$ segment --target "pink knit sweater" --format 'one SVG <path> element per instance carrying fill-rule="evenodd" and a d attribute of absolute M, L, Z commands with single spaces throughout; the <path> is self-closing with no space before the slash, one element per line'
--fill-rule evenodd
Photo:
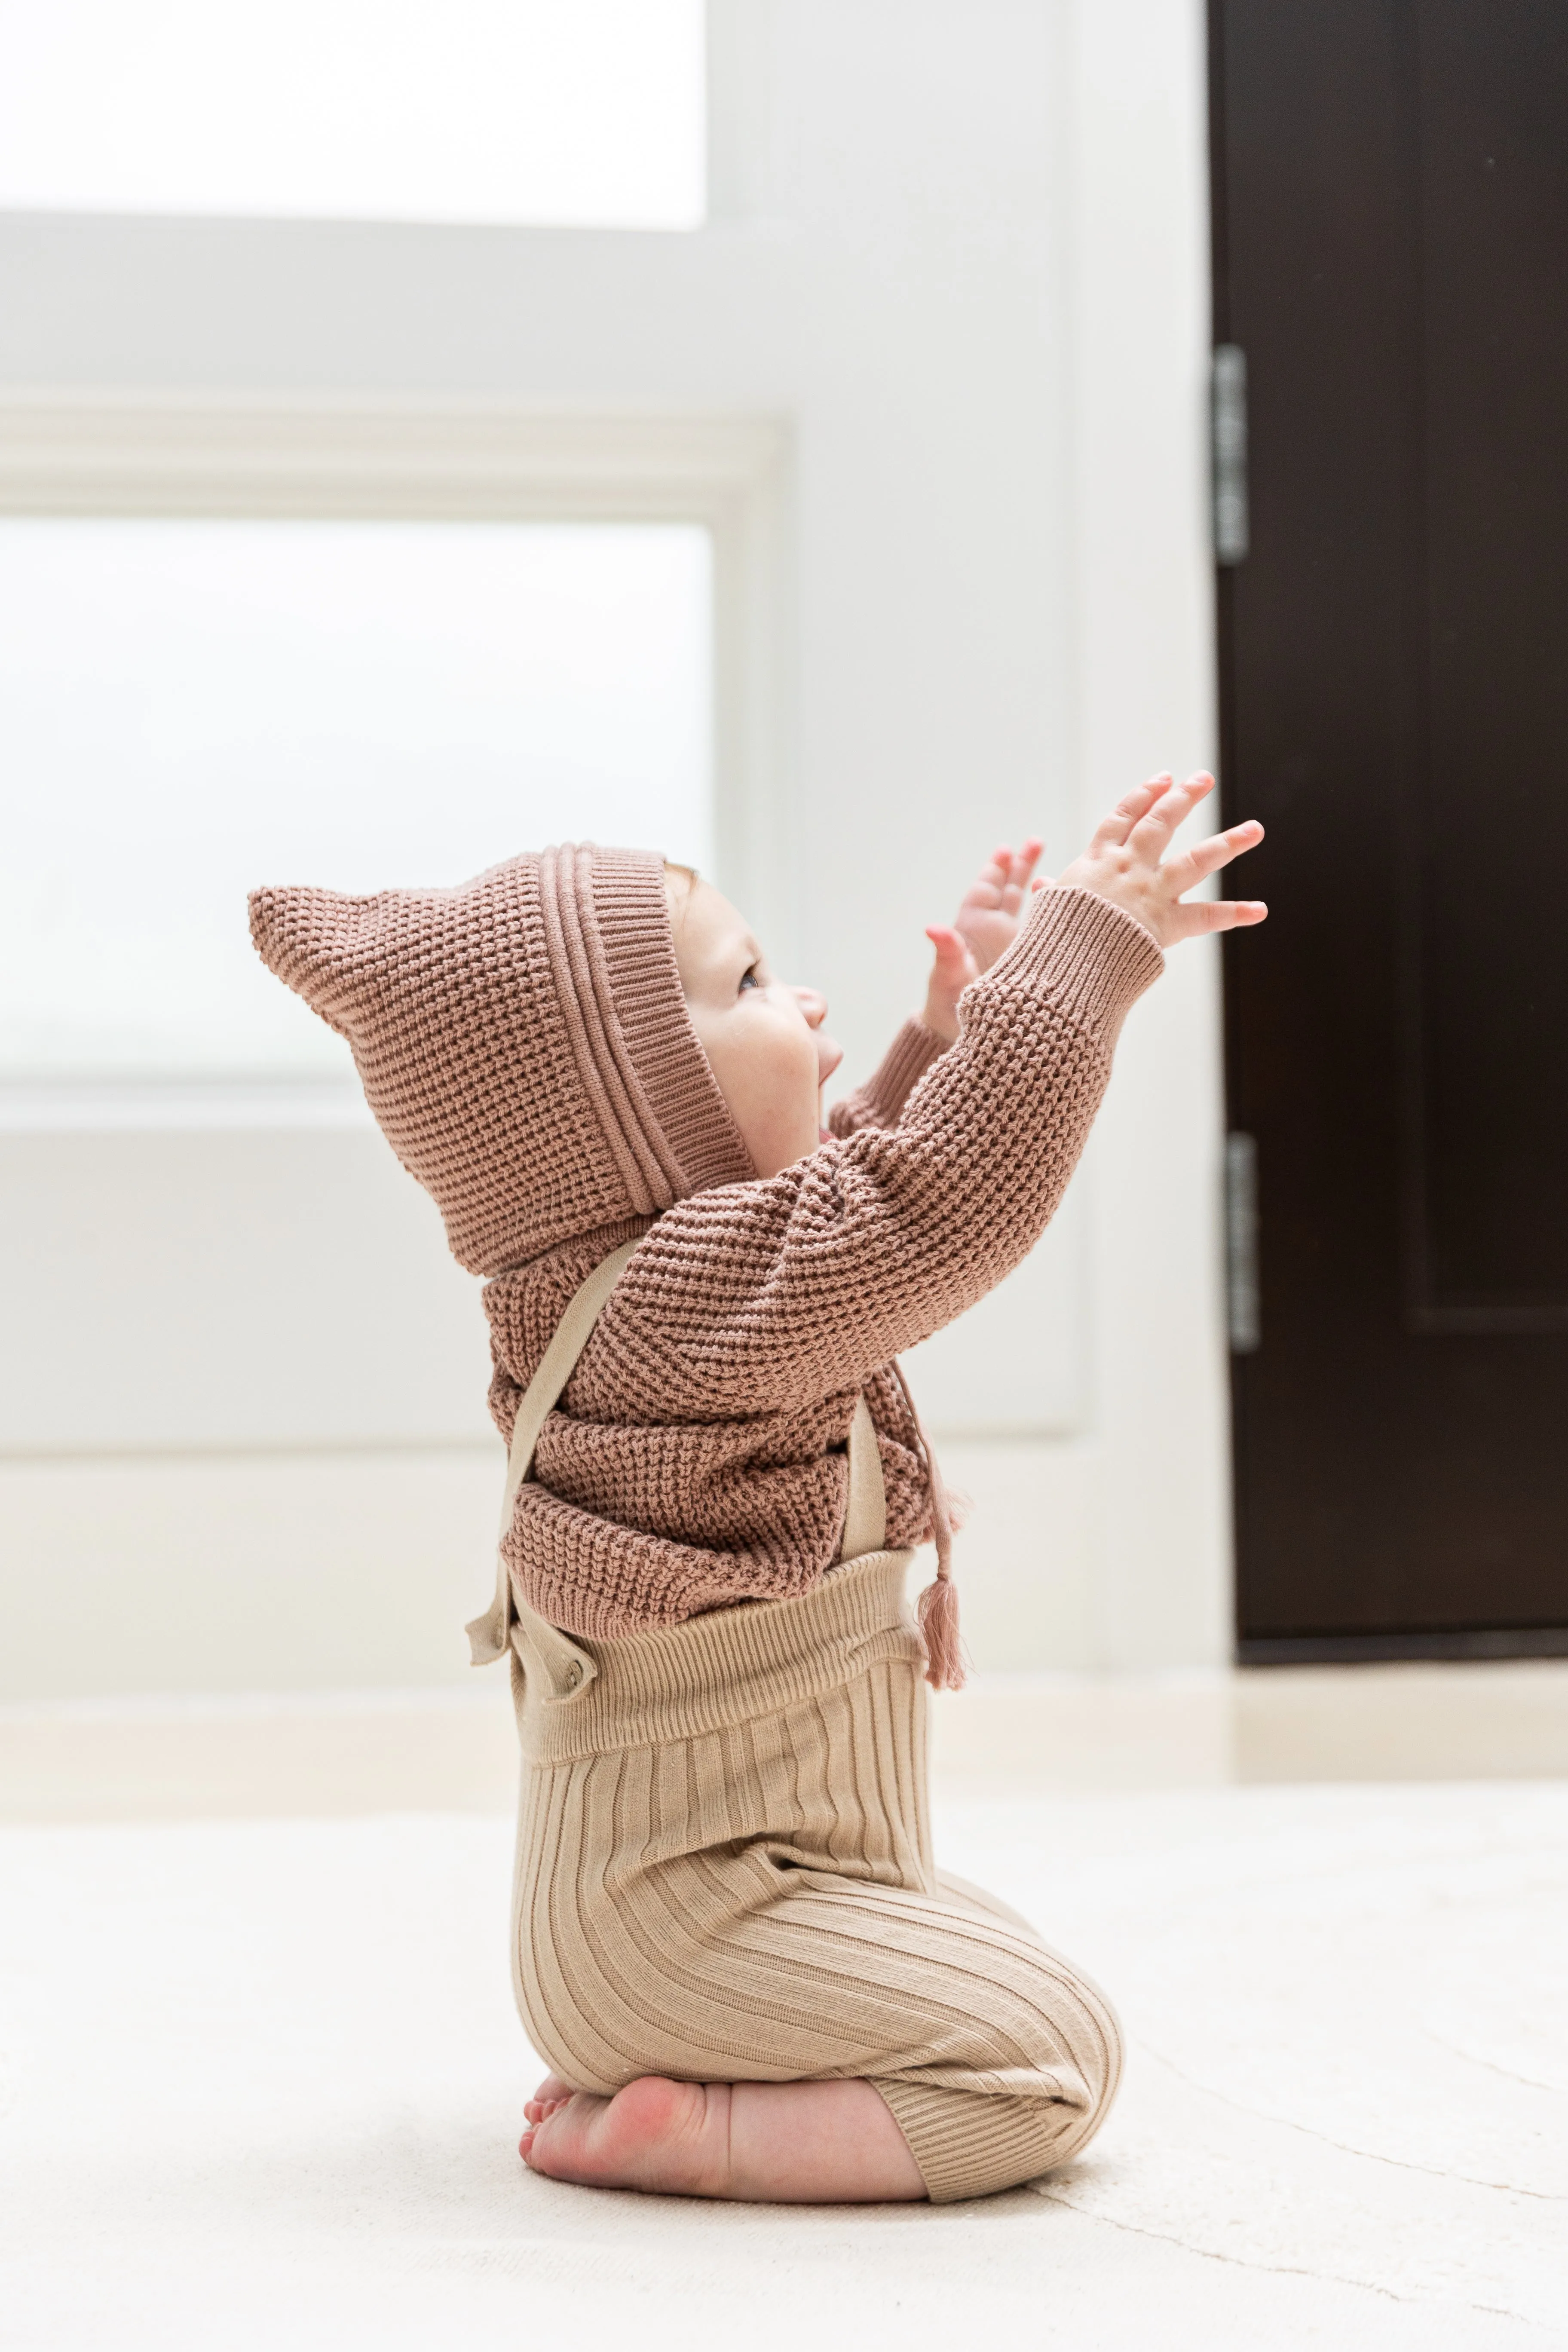
<path fill-rule="evenodd" d="M 374 1114 L 399 1158 L 438 1203 L 458 1262 L 484 1275 L 495 1369 L 490 1404 L 504 1434 L 573 1291 L 618 1243 L 643 1235 L 541 1440 L 504 1548 L 521 1599 L 564 1630 L 591 1637 L 674 1622 L 736 1602 L 808 1591 L 837 1556 L 847 1496 L 846 1439 L 862 1390 L 879 1433 L 892 1543 L 911 1545 L 928 1534 L 928 1484 L 890 1359 L 942 1327 L 994 1286 L 1035 1244 L 1062 1195 L 1104 1088 L 1121 1018 L 1163 966 L 1152 936 L 1098 896 L 1054 888 L 1040 893 L 1011 949 L 962 1000 L 960 1041 L 947 1051 L 918 1023 L 908 1024 L 873 1080 L 833 1114 L 831 1140 L 774 1178 L 758 1180 L 692 1028 L 680 989 L 660 859 L 647 852 L 572 845 L 516 857 L 455 888 L 385 891 L 362 898 L 301 886 L 252 894 L 251 933 L 266 963 L 349 1041 Z"/>
<path fill-rule="evenodd" d="M 809 1591 L 836 1558 L 847 1498 L 846 1442 L 857 1396 L 865 1390 L 878 1430 L 888 1492 L 889 1543 L 916 1544 L 930 1536 L 928 1487 L 909 1412 L 888 1360 L 951 1321 L 1019 1263 L 1041 1235 L 1076 1164 L 1109 1076 L 1113 1044 L 1127 1009 L 1163 966 L 1158 947 L 1140 925 L 1087 892 L 1044 891 L 1014 947 L 963 999 L 961 1040 L 949 1050 L 919 1022 L 907 1024 L 872 1081 L 831 1114 L 832 1140 L 776 1177 L 697 1192 L 649 1221 L 628 1218 L 558 1245 L 486 1286 L 494 1361 L 491 1409 L 504 1434 L 573 1290 L 617 1243 L 646 1232 L 541 1439 L 505 1549 L 521 1598 L 559 1627 L 589 1637 L 672 1622 L 746 1599 L 776 1599 Z"/>

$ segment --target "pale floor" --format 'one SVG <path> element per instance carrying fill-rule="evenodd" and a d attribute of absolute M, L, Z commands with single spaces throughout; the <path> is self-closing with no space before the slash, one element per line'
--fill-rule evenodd
<path fill-rule="evenodd" d="M 514 2143 L 531 2070 L 505 1981 L 510 1732 L 500 1696 L 0 1717 L 0 2157 L 1 2334 L 8 2347 L 498 2347 L 567 2335 L 574 2344 L 951 2347 L 986 2339 L 1048 2347 L 1568 2347 L 1568 1687 L 1561 1666 L 991 1685 L 944 1709 L 939 1731 L 942 1859 L 1024 1909 L 1113 1991 L 1131 2041 L 1123 2096 L 1086 2159 L 1035 2188 L 971 2207 L 822 2212 L 725 2208 L 575 2191 L 523 2174 Z"/>

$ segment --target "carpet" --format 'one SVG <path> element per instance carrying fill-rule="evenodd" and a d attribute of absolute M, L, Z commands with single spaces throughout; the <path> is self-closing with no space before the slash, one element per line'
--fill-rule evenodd
<path fill-rule="evenodd" d="M 1089 2352 L 1184 2352 L 1184 2347 L 1568 2347 L 1568 1786 L 1493 1782 L 1456 1786 L 1240 1788 L 1035 1795 L 940 1809 L 941 1858 L 1025 1911 L 1108 1987 L 1128 2028 L 1131 2063 L 1119 2107 L 1083 2160 L 1036 2186 L 972 2206 L 834 2210 L 731 2207 L 576 2189 L 528 2176 L 514 2148 L 534 2068 L 512 2011 L 504 1964 L 510 1824 L 476 1814 L 22 1828 L 0 1833 L 0 2338 L 12 2352 L 447 2347 L 579 2345 L 911 2347 L 996 2340 Z"/>

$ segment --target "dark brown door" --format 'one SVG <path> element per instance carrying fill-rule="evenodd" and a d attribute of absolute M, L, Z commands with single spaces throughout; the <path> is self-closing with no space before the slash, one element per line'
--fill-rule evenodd
<path fill-rule="evenodd" d="M 1246 878 L 1272 906 L 1268 926 L 1226 943 L 1227 1064 L 1234 1169 L 1256 1173 L 1256 1314 L 1247 1289 L 1246 1202 L 1237 1202 L 1233 1308 L 1240 1651 L 1248 1659 L 1568 1652 L 1568 0 L 1213 0 L 1215 322 L 1231 438 L 1219 479 L 1221 694 L 1226 813 L 1261 816 L 1269 832 Z M 1234 438 L 1243 363 L 1247 419 L 1245 483 Z"/>

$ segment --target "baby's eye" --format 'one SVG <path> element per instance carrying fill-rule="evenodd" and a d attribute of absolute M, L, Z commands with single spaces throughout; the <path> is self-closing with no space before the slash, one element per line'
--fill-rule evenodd
<path fill-rule="evenodd" d="M 747 969 L 741 978 L 740 986 L 741 990 L 760 987 L 760 982 L 757 967 L 754 963 Z"/>

